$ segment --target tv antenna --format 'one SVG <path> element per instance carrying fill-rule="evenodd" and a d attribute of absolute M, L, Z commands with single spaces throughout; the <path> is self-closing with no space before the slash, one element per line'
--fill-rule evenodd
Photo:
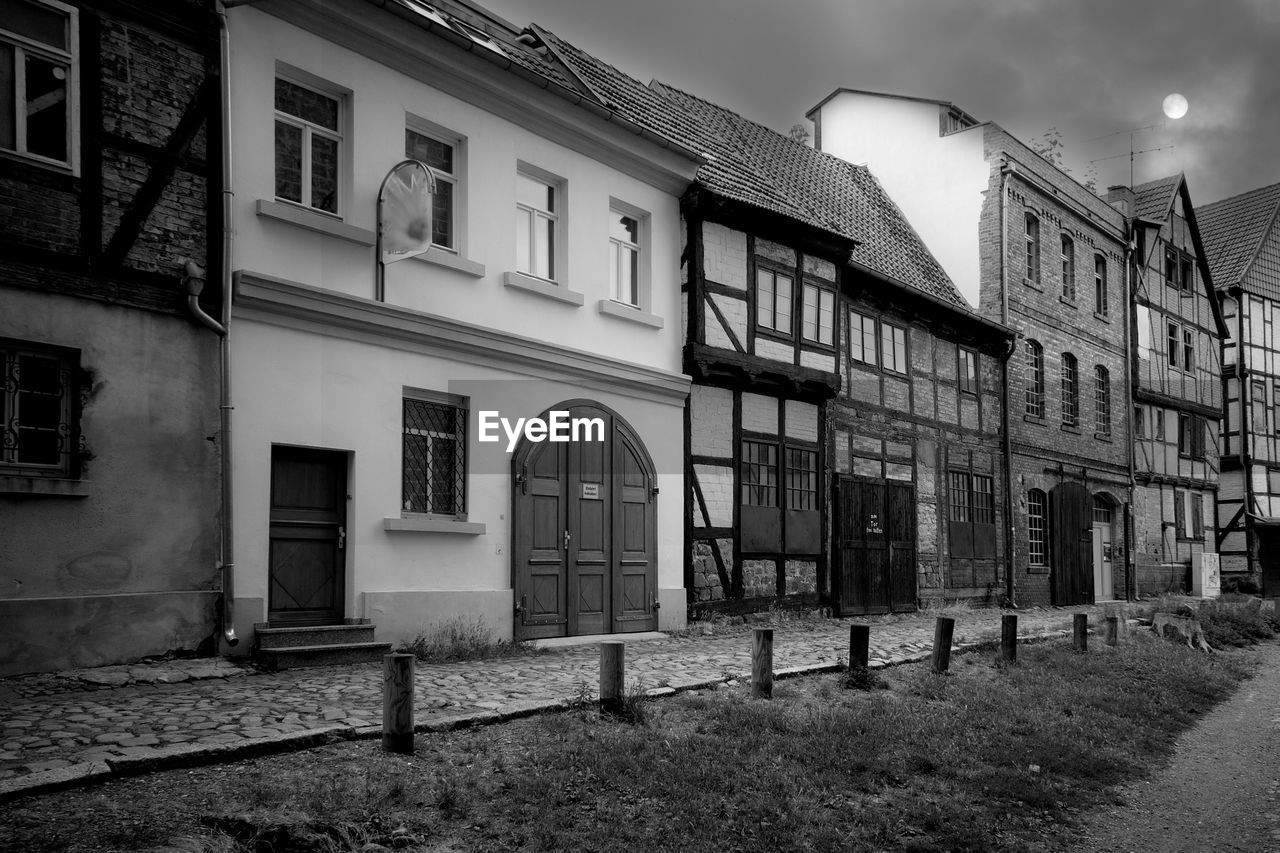
<path fill-rule="evenodd" d="M 1173 144 L 1141 149 L 1135 149 L 1135 136 L 1143 131 L 1168 129 L 1164 122 L 1156 124 L 1109 133 L 1086 140 L 1084 142 L 1091 142 L 1127 134 L 1129 139 L 1129 149 L 1127 154 L 1120 154 L 1092 159 L 1086 162 L 1091 165 L 1095 163 L 1117 159 L 1127 156 L 1129 160 L 1129 188 L 1134 186 L 1134 162 L 1137 155 L 1163 150 L 1170 150 L 1177 147 Z"/>

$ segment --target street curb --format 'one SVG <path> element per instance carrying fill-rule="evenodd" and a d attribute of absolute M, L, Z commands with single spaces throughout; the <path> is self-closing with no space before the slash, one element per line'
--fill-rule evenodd
<path fill-rule="evenodd" d="M 154 750 L 154 754 L 80 763 L 0 781 L 0 803 L 6 803 L 23 797 L 55 792 L 153 772 L 218 764 L 267 755 L 303 750 L 344 740 L 376 739 L 382 735 L 382 725 L 360 725 L 332 724 L 302 731 L 284 733 L 230 744 L 178 744 Z M 573 708 L 575 703 L 568 699 L 522 700 L 496 710 L 459 713 L 417 723 L 414 727 L 415 733 L 434 734 L 490 725 Z M 727 682 L 749 680 L 750 673 L 726 674 L 719 677 L 668 685 L 644 691 L 648 698 L 661 698 L 698 690 L 714 689 Z M 775 680 L 843 671 L 846 664 L 835 662 L 802 665 L 775 670 Z M 926 651 L 871 662 L 868 669 L 880 669 L 928 660 L 932 652 Z M 1060 630 L 1020 636 L 1017 642 L 1024 643 L 1070 636 L 1072 631 Z M 962 651 L 999 642 L 999 640 L 953 644 L 953 651 Z"/>

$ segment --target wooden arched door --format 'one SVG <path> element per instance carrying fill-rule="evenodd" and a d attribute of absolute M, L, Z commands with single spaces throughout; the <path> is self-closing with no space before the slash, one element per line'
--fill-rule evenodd
<path fill-rule="evenodd" d="M 545 420 L 553 412 L 565 412 L 571 424 L 585 424 L 573 440 L 562 442 L 523 440 L 513 458 L 512 565 L 516 607 L 515 638 L 523 639 L 646 631 L 657 628 L 656 479 L 653 464 L 641 440 L 619 415 L 592 401 L 573 400 L 553 407 L 541 415 Z"/>
<path fill-rule="evenodd" d="M 1094 603 L 1092 551 L 1092 525 L 1093 497 L 1084 485 L 1065 481 L 1056 487 L 1049 493 L 1051 585 L 1052 605 L 1066 606 Z"/>

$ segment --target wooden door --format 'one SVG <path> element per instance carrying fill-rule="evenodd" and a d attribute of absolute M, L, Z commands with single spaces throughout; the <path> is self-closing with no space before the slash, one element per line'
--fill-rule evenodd
<path fill-rule="evenodd" d="M 837 479 L 836 522 L 837 609 L 840 615 L 857 615 L 914 610 L 916 606 L 915 524 L 915 492 L 911 484 L 842 476 Z"/>
<path fill-rule="evenodd" d="M 615 633 L 654 630 L 657 626 L 656 520 L 654 502 L 655 471 L 641 442 L 619 417 L 594 405 L 556 406 L 572 418 L 601 418 L 605 424 L 604 441 L 524 443 L 514 457 L 513 546 L 513 579 L 518 615 L 514 633 L 518 639 Z"/>
<path fill-rule="evenodd" d="M 1092 518 L 1093 498 L 1083 485 L 1076 483 L 1061 483 L 1050 492 L 1050 552 L 1052 605 L 1063 606 L 1092 603 L 1094 594 L 1092 560 Z"/>
<path fill-rule="evenodd" d="M 275 446 L 272 450 L 269 553 L 268 621 L 274 625 L 320 625 L 341 623 L 343 616 L 345 560 L 346 453 Z"/>
<path fill-rule="evenodd" d="M 1092 555 L 1094 590 L 1094 601 L 1114 600 L 1112 551 L 1111 544 L 1111 524 L 1102 522 L 1094 522 L 1092 538 Z"/>
<path fill-rule="evenodd" d="M 1280 530 L 1276 526 L 1256 524 L 1253 529 L 1258 545 L 1258 555 L 1262 586 L 1262 595 L 1266 598 L 1280 598 Z"/>

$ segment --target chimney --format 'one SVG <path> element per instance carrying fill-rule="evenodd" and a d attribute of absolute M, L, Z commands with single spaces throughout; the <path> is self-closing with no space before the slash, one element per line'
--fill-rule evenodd
<path fill-rule="evenodd" d="M 1135 195 L 1133 189 L 1125 185 L 1114 185 L 1108 187 L 1104 200 L 1121 212 L 1124 216 L 1129 217 L 1133 216 L 1135 211 Z"/>

